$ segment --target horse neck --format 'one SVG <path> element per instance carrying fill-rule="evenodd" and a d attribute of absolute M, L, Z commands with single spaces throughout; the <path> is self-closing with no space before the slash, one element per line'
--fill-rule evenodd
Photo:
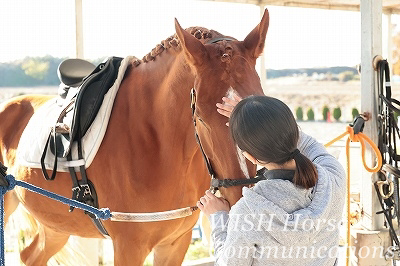
<path fill-rule="evenodd" d="M 129 94 L 127 98 L 129 107 L 126 109 L 131 113 L 130 117 L 135 117 L 138 112 L 142 119 L 152 131 L 159 142 L 159 149 L 166 150 L 163 146 L 171 146 L 171 141 L 178 140 L 184 144 L 184 153 L 192 154 L 196 147 L 196 143 L 193 134 L 193 128 L 190 105 L 190 90 L 193 86 L 194 82 L 194 77 L 185 61 L 183 54 L 175 55 L 166 51 L 154 61 L 143 63 L 137 67 L 130 70 L 126 77 L 128 85 L 126 90 Z M 137 130 L 137 123 L 130 123 L 131 131 Z"/>

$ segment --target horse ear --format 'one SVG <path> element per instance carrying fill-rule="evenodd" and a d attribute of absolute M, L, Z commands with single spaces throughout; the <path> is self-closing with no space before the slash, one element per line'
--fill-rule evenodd
<path fill-rule="evenodd" d="M 258 58 L 259 56 L 262 52 L 264 48 L 265 44 L 265 40 L 269 25 L 269 13 L 267 9 L 265 9 L 263 16 L 260 23 L 251 31 L 243 41 L 244 45 L 254 58 Z"/>
<path fill-rule="evenodd" d="M 183 50 L 188 61 L 194 65 L 200 65 L 202 64 L 207 53 L 205 47 L 199 40 L 189 33 L 182 28 L 176 18 L 175 19 L 175 29 Z"/>

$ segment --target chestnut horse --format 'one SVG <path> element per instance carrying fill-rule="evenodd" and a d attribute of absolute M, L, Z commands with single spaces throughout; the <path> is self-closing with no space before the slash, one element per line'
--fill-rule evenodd
<path fill-rule="evenodd" d="M 184 30 L 175 20 L 176 34 L 166 39 L 141 60 L 133 62 L 128 68 L 116 98 L 106 133 L 98 152 L 87 172 L 97 191 L 100 207 L 108 207 L 112 211 L 132 213 L 165 211 L 194 205 L 210 186 L 210 179 L 194 135 L 194 129 L 190 105 L 190 89 L 195 88 L 197 95 L 196 111 L 197 129 L 205 151 L 219 179 L 240 179 L 255 175 L 255 166 L 246 164 L 229 136 L 226 118 L 217 113 L 215 104 L 232 91 L 243 97 L 263 93 L 255 67 L 257 57 L 262 53 L 269 22 L 269 16 L 266 10 L 260 24 L 250 32 L 243 41 L 227 38 L 218 32 L 200 27 L 194 27 Z M 149 252 L 154 249 L 154 265 L 181 265 L 191 240 L 192 229 L 198 218 L 198 211 L 191 216 L 168 221 L 135 223 L 105 221 L 104 225 L 113 241 L 115 265 L 142 265 Z M 6 194 L 6 220 L 20 202 L 40 224 L 40 228 L 32 243 L 21 252 L 21 259 L 27 265 L 46 265 L 47 261 L 64 246 L 70 235 L 94 238 L 103 237 L 81 209 L 70 213 L 68 206 L 20 188 Z M 43 104 L 51 98 L 47 96 L 31 95 L 14 98 L 2 105 L 0 115 L 0 134 L 1 160 L 17 178 L 67 197 L 71 195 L 71 180 L 68 173 L 59 172 L 54 181 L 45 181 L 41 170 L 20 166 L 15 159 L 19 139 L 32 114 Z M 221 194 L 233 205 L 241 196 L 241 187 L 221 188 Z"/>

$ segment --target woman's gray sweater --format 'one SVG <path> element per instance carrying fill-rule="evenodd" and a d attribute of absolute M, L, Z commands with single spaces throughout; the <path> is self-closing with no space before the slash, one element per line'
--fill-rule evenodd
<path fill-rule="evenodd" d="M 278 179 L 271 179 L 258 182 L 253 188 L 243 188 L 243 197 L 231 208 L 230 212 L 221 211 L 211 215 L 212 235 L 214 241 L 216 265 L 242 266 L 253 265 L 313 265 L 318 266 L 335 264 L 338 252 L 339 230 L 345 199 L 346 184 L 345 171 L 338 161 L 326 151 L 323 145 L 304 133 L 300 133 L 298 149 L 315 164 L 318 174 L 318 180 L 315 188 L 307 189 L 298 187 L 288 180 Z"/>

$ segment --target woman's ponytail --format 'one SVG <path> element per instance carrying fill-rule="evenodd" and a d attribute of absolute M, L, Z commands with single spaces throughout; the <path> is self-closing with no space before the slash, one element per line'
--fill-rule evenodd
<path fill-rule="evenodd" d="M 303 187 L 307 189 L 314 187 L 316 185 L 318 177 L 316 169 L 312 162 L 305 156 L 302 154 L 296 149 L 293 153 L 293 159 L 295 160 L 296 164 L 296 169 L 293 181 L 294 184 L 298 186 Z"/>

